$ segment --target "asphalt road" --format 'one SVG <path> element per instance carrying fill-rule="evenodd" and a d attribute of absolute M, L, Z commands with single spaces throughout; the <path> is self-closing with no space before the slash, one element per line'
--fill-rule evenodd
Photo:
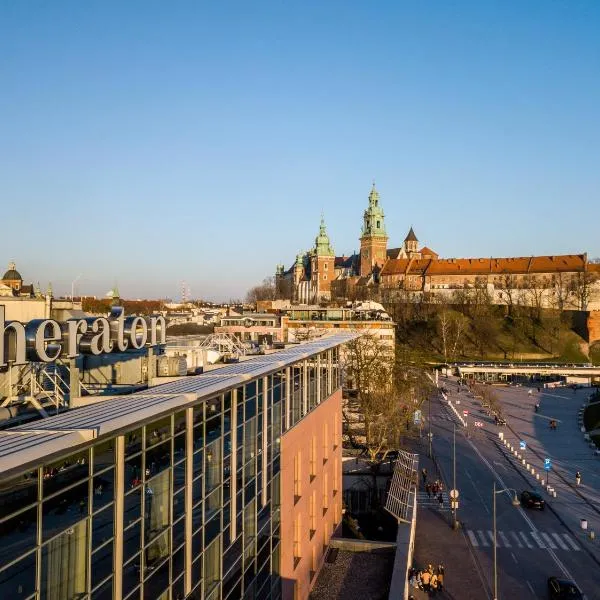
<path fill-rule="evenodd" d="M 600 506 L 600 457 L 594 457 L 577 426 L 577 411 L 590 391 L 554 390 L 528 396 L 528 388 L 496 388 L 508 423 L 506 427 L 498 428 L 484 412 L 478 401 L 464 390 L 458 395 L 455 381 L 441 380 L 441 384 L 449 388 L 451 401 L 459 400 L 458 410 L 469 410 L 467 429 L 461 425 L 443 401 L 432 400 L 431 410 L 434 452 L 447 482 L 453 482 L 453 430 L 456 425 L 456 474 L 459 503 L 458 518 L 462 526 L 456 534 L 464 536 L 471 545 L 483 579 L 488 582 L 491 597 L 493 586 L 492 500 L 494 481 L 497 489 L 509 488 L 513 491 L 496 494 L 497 532 L 498 597 L 520 599 L 547 598 L 547 578 L 553 575 L 574 580 L 590 600 L 600 600 L 600 585 L 597 577 L 600 567 L 598 540 L 590 541 L 580 527 L 580 518 L 588 518 L 589 529 L 596 529 L 600 537 L 600 513 L 594 510 Z M 544 512 L 512 506 L 511 496 L 526 489 L 541 489 L 540 485 L 510 453 L 499 440 L 498 431 L 502 431 L 516 448 L 520 440 L 526 441 L 527 447 L 525 457 L 543 473 L 543 459 L 548 456 L 554 461 L 549 481 L 556 488 L 557 498 L 552 498 L 544 492 L 548 505 Z M 559 419 L 558 431 L 551 431 L 544 416 Z M 582 473 L 582 485 L 576 489 L 574 476 L 577 469 Z M 542 409 L 537 415 L 532 408 L 538 400 Z M 474 428 L 474 421 L 482 422 L 484 427 Z"/>

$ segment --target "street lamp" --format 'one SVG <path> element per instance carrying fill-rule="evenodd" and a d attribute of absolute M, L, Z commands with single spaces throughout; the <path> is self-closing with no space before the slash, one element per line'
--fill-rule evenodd
<path fill-rule="evenodd" d="M 458 503 L 458 493 L 456 485 L 456 424 L 457 423 L 453 422 L 453 493 L 454 497 L 451 501 L 452 510 L 453 516 L 453 522 L 452 526 L 455 531 L 458 527 L 457 515 Z"/>
<path fill-rule="evenodd" d="M 504 488 L 500 490 L 496 490 L 496 483 L 494 479 L 493 486 L 493 552 L 494 584 L 494 594 L 493 599 L 497 600 L 498 596 L 497 573 L 497 541 L 496 518 L 496 495 L 505 492 L 514 492 L 514 495 L 511 500 L 512 504 L 516 507 L 520 506 L 520 502 L 517 496 L 516 490 L 509 488 Z"/>

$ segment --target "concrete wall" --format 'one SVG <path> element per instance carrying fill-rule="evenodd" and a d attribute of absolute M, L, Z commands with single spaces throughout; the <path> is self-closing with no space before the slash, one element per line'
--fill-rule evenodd
<path fill-rule="evenodd" d="M 283 580 L 283 600 L 303 600 L 307 598 L 320 570 L 330 538 L 341 521 L 342 496 L 341 489 L 341 411 L 342 395 L 339 389 L 281 437 L 281 576 Z"/>

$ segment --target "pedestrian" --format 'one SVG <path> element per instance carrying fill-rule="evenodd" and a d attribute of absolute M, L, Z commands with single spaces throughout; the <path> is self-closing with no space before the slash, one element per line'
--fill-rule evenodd
<path fill-rule="evenodd" d="M 442 592 L 444 587 L 444 579 L 443 566 L 441 572 L 438 566 L 437 580 L 438 586 L 439 591 Z"/>
<path fill-rule="evenodd" d="M 425 468 L 423 468 L 421 472 L 423 481 L 423 484 L 425 484 L 427 480 L 427 469 Z"/>
<path fill-rule="evenodd" d="M 579 471 L 577 471 L 575 477 L 576 481 L 576 485 L 579 486 L 581 482 L 581 475 Z"/>
<path fill-rule="evenodd" d="M 438 587 L 438 577 L 434 572 L 431 576 L 430 585 L 431 592 L 435 594 L 436 591 L 437 593 Z"/>
<path fill-rule="evenodd" d="M 437 574 L 442 576 L 445 574 L 445 570 L 444 565 L 440 563 L 437 568 Z"/>
<path fill-rule="evenodd" d="M 432 490 L 431 488 L 431 484 L 427 483 L 425 487 L 425 490 L 429 499 L 431 499 L 431 494 Z"/>
<path fill-rule="evenodd" d="M 443 504 L 444 502 L 442 493 L 440 492 L 438 496 L 438 500 L 440 509 L 444 508 L 443 507 Z"/>
<path fill-rule="evenodd" d="M 421 575 L 421 579 L 423 586 L 424 591 L 429 592 L 430 589 L 431 575 L 426 569 Z"/>

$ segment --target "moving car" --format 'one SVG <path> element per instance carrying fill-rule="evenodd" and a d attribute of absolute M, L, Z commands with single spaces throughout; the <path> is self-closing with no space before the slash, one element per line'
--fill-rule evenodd
<path fill-rule="evenodd" d="M 550 577 L 548 580 L 548 592 L 550 600 L 585 600 L 585 597 L 573 581 L 562 579 L 555 577 Z"/>
<path fill-rule="evenodd" d="M 521 505 L 527 508 L 537 508 L 540 510 L 544 510 L 545 505 L 545 501 L 539 493 L 531 490 L 526 490 L 521 493 L 520 502 L 521 500 Z"/>

